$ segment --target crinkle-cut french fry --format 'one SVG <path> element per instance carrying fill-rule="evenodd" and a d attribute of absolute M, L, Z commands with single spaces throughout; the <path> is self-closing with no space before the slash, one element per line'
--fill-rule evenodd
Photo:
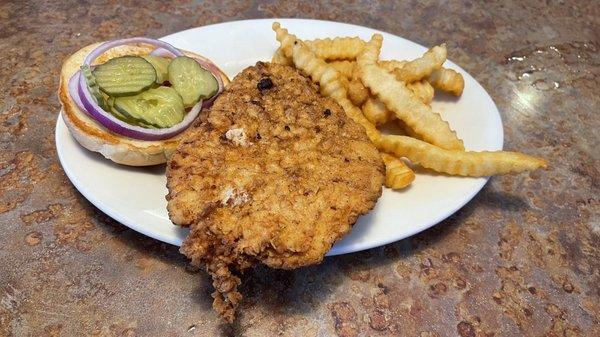
<path fill-rule="evenodd" d="M 445 61 L 447 56 L 447 50 L 445 44 L 431 48 L 420 58 L 408 62 L 400 68 L 396 69 L 393 71 L 397 78 L 407 83 L 418 81 L 430 75 L 435 71 L 440 69 Z"/>
<path fill-rule="evenodd" d="M 428 104 L 433 100 L 434 94 L 434 88 L 430 83 L 425 80 L 413 82 L 406 84 L 407 88 L 411 90 L 423 103 Z M 389 72 L 392 72 L 403 67 L 408 61 L 390 60 L 381 60 L 377 62 L 379 66 Z"/>
<path fill-rule="evenodd" d="M 359 76 L 360 74 L 361 66 L 370 65 L 375 65 L 377 64 L 383 41 L 383 35 L 375 33 L 377 34 L 373 34 L 371 38 L 365 45 L 362 52 L 357 57 L 357 64 L 359 69 Z"/>
<path fill-rule="evenodd" d="M 379 66 L 383 68 L 388 72 L 392 72 L 397 69 L 402 68 L 409 61 L 401 60 L 382 60 L 378 61 Z"/>
<path fill-rule="evenodd" d="M 284 52 L 279 47 L 275 52 L 272 58 L 271 62 L 277 64 L 287 65 L 289 66 L 293 65 L 293 63 L 291 59 L 285 56 Z"/>
<path fill-rule="evenodd" d="M 286 57 L 291 58 L 293 46 L 299 42 L 296 36 L 292 34 L 289 34 L 287 29 L 281 27 L 280 23 L 275 22 L 272 24 L 272 28 L 276 35 L 276 39 L 280 44 L 279 49 L 283 51 Z"/>
<path fill-rule="evenodd" d="M 386 164 L 386 187 L 397 188 L 407 185 L 414 177 L 414 173 L 399 159 L 391 155 L 406 157 L 424 167 L 448 174 L 479 177 L 496 174 L 513 173 L 547 167 L 546 162 L 542 159 L 515 152 L 501 151 L 465 152 L 463 143 L 440 116 L 432 111 L 416 97 L 419 89 L 414 93 L 404 84 L 427 78 L 437 88 L 459 94 L 463 90 L 464 80 L 460 74 L 440 67 L 446 56 L 445 46 L 434 47 L 421 58 L 410 62 L 396 61 L 377 61 L 383 37 L 376 33 L 367 45 L 363 44 L 362 52 L 357 53 L 357 63 L 353 71 L 341 69 L 348 64 L 332 65 L 317 57 L 314 51 L 284 29 L 277 22 L 272 25 L 285 57 L 293 61 L 294 66 L 306 74 L 315 82 L 319 83 L 322 94 L 331 97 L 339 103 L 350 118 L 364 127 L 369 137 L 382 152 L 382 157 Z M 405 132 L 414 137 L 385 135 L 381 135 L 370 120 L 377 123 L 377 119 L 365 117 L 360 109 L 353 105 L 349 98 L 347 89 L 357 76 L 375 96 L 371 96 L 363 105 L 363 109 L 369 105 L 387 108 L 400 118 L 398 122 Z M 462 80 L 462 85 L 455 84 Z"/>
<path fill-rule="evenodd" d="M 340 79 L 339 79 L 343 88 L 346 88 L 344 89 L 348 90 L 349 83 L 350 83 L 349 79 L 345 78 L 347 77 L 341 76 L 340 75 Z"/>
<path fill-rule="evenodd" d="M 365 118 L 362 112 L 358 107 L 354 106 L 348 98 L 344 96 L 339 95 L 336 99 L 334 96 L 328 96 L 335 99 L 337 103 L 341 106 L 349 117 L 353 120 L 359 124 L 363 126 L 369 139 L 376 145 L 377 145 L 381 136 L 380 132 L 376 128 L 376 127 Z"/>
<path fill-rule="evenodd" d="M 352 103 L 356 106 L 362 106 L 369 96 L 369 91 L 362 83 L 358 78 L 357 78 L 350 81 L 348 85 L 347 90 L 348 97 Z"/>
<path fill-rule="evenodd" d="M 415 175 L 412 169 L 405 164 L 401 159 L 397 158 L 386 153 L 381 153 L 384 162 L 386 167 L 385 186 L 392 189 L 401 189 L 406 187 L 412 183 L 415 179 Z"/>
<path fill-rule="evenodd" d="M 525 171 L 531 171 L 540 168 L 546 168 L 547 164 L 543 159 L 515 152 L 503 151 L 484 151 L 480 152 L 468 151 L 446 150 L 422 141 L 406 136 L 382 135 L 379 144 L 384 151 L 398 156 L 406 157 L 414 163 L 438 172 L 454 175 L 477 177 L 489 176 L 497 174 L 519 173 Z"/>
<path fill-rule="evenodd" d="M 434 95 L 434 88 L 430 83 L 425 80 L 415 82 L 407 83 L 406 87 L 412 91 L 415 96 L 425 104 L 430 104 L 433 99 Z"/>
<path fill-rule="evenodd" d="M 422 136 L 421 136 L 418 134 L 403 121 L 398 119 L 396 121 L 401 130 L 404 132 L 405 136 L 406 135 L 413 138 L 417 139 L 422 140 Z"/>
<path fill-rule="evenodd" d="M 394 113 L 388 109 L 383 102 L 374 96 L 370 96 L 362 106 L 362 110 L 365 116 L 369 121 L 377 126 L 384 124 L 391 120 L 395 118 Z"/>
<path fill-rule="evenodd" d="M 464 80 L 461 74 L 451 69 L 441 67 L 441 68 L 433 72 L 426 79 L 434 88 L 451 93 L 457 96 L 461 95 L 464 88 Z M 380 67 L 384 68 L 387 72 L 394 72 L 399 69 L 404 67 L 408 63 L 407 61 L 389 60 L 380 60 L 378 63 Z"/>
<path fill-rule="evenodd" d="M 306 74 L 315 82 L 319 83 L 321 89 L 321 93 L 334 99 L 344 110 L 349 117 L 364 128 L 369 138 L 373 143 L 377 144 L 381 135 L 377 129 L 365 118 L 360 109 L 353 105 L 347 96 L 347 92 L 343 85 L 341 80 L 342 76 L 335 69 L 319 58 L 294 35 L 288 33 L 287 29 L 281 27 L 279 23 L 275 22 L 272 26 L 281 47 L 287 57 L 291 57 L 295 66 Z"/>
<path fill-rule="evenodd" d="M 441 69 L 434 71 L 427 79 L 432 86 L 437 89 L 451 93 L 456 96 L 460 96 L 462 94 L 464 87 L 464 80 L 462 75 L 454 70 L 445 68 L 441 68 Z"/>
<path fill-rule="evenodd" d="M 334 60 L 354 60 L 356 57 L 363 49 L 365 42 L 357 37 L 337 37 L 332 39 L 330 38 L 310 40 L 305 41 L 305 44 L 315 53 L 316 57 L 329 61 Z"/>
<path fill-rule="evenodd" d="M 334 68 L 343 76 L 349 79 L 351 78 L 353 74 L 355 69 L 356 63 L 355 61 L 342 60 L 340 61 L 336 61 L 328 62 L 328 64 Z"/>
<path fill-rule="evenodd" d="M 443 148 L 447 149 L 464 150 L 463 141 L 457 137 L 456 132 L 452 130 L 447 122 L 442 119 L 440 115 L 434 112 L 417 98 L 413 94 L 403 83 L 376 64 L 382 40 L 381 36 L 377 37 L 378 34 L 374 34 L 372 39 L 366 44 L 362 54 L 358 58 L 357 62 L 361 79 L 364 85 L 382 100 L 388 108 L 395 113 L 396 117 L 402 120 L 422 137 L 426 141 Z"/>

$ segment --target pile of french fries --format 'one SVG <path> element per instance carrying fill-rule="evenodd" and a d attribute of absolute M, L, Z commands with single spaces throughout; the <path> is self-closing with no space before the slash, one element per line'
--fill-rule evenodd
<path fill-rule="evenodd" d="M 446 45 L 435 46 L 418 59 L 407 61 L 378 59 L 384 38 L 379 34 L 374 34 L 368 42 L 356 37 L 341 37 L 302 41 L 275 22 L 272 27 L 281 46 L 273 55 L 272 62 L 296 67 L 314 82 L 319 84 L 321 93 L 335 100 L 352 120 L 363 126 L 369 138 L 379 149 L 386 167 L 385 187 L 399 190 L 410 185 L 415 177 L 414 170 L 401 159 L 406 157 L 411 163 L 445 174 L 477 177 L 528 171 L 547 166 L 543 159 L 515 152 L 503 151 L 465 151 L 463 142 L 440 115 L 432 110 L 429 103 L 433 100 L 435 88 L 460 97 L 464 88 L 464 79 L 458 72 L 443 67 L 447 54 Z M 403 135 L 383 135 L 376 127 L 394 120 L 405 131 Z"/>

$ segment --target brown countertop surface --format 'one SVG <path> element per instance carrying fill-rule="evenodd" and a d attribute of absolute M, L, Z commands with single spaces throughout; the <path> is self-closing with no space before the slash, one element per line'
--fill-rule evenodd
<path fill-rule="evenodd" d="M 346 4 L 341 0 L 325 4 L 228 1 L 204 4 L 198 1 L 21 1 L 0 3 L 0 253 L 0 336 L 199 336 L 228 335 L 259 336 L 539 336 L 600 336 L 600 110 L 600 7 L 593 1 L 503 1 L 495 3 L 447 2 L 438 5 L 414 0 L 392 6 L 363 1 Z M 58 162 L 53 135 L 60 104 L 56 96 L 61 60 L 82 46 L 101 40 L 131 36 L 158 37 L 196 26 L 239 19 L 272 17 L 303 17 L 347 22 L 383 30 L 428 46 L 447 41 L 450 58 L 472 74 L 489 92 L 501 112 L 505 130 L 505 147 L 545 157 L 552 167 L 546 171 L 493 178 L 469 204 L 434 228 L 406 240 L 364 252 L 324 259 L 321 265 L 287 272 L 259 267 L 245 274 L 243 311 L 236 326 L 223 326 L 211 309 L 211 281 L 205 273 L 191 270 L 177 248 L 145 237 L 113 221 L 85 200 L 70 183 Z"/>

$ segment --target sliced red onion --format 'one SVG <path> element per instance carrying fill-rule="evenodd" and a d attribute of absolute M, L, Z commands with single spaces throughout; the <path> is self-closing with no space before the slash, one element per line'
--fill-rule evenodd
<path fill-rule="evenodd" d="M 189 111 L 181 122 L 169 128 L 157 129 L 149 129 L 138 126 L 132 125 L 122 121 L 100 107 L 92 96 L 86 82 L 80 71 L 76 72 L 71 78 L 68 83 L 69 91 L 71 97 L 80 109 L 86 112 L 97 121 L 111 131 L 128 137 L 143 140 L 160 140 L 170 138 L 184 131 L 196 118 L 203 107 L 210 106 L 218 94 L 222 92 L 224 88 L 224 84 L 220 74 L 220 70 L 211 62 L 198 58 L 194 58 L 201 66 L 211 72 L 218 82 L 219 88 L 217 93 L 208 100 L 199 102 Z M 85 59 L 83 64 L 90 66 L 92 62 L 105 52 L 117 46 L 141 43 L 153 45 L 157 47 L 153 52 L 160 53 L 174 57 L 185 55 L 181 51 L 167 43 L 162 41 L 146 38 L 131 38 L 126 39 L 111 41 L 104 43 L 92 51 Z"/>
<path fill-rule="evenodd" d="M 85 59 L 83 64 L 91 66 L 91 63 L 102 54 L 110 49 L 123 45 L 128 45 L 142 43 L 153 45 L 157 47 L 162 48 L 170 52 L 176 56 L 182 56 L 183 54 L 181 51 L 169 44 L 163 41 L 147 38 L 139 37 L 135 37 L 137 38 L 132 38 L 110 41 L 104 43 L 99 46 L 91 52 Z"/>
<path fill-rule="evenodd" d="M 157 56 L 162 57 L 173 58 L 177 56 L 171 52 L 170 51 L 163 48 L 156 48 L 149 54 L 152 56 Z"/>
<path fill-rule="evenodd" d="M 169 128 L 155 129 L 149 129 L 129 124 L 120 120 L 108 112 L 99 107 L 89 91 L 86 84 L 79 81 L 77 88 L 77 92 L 83 108 L 87 113 L 104 126 L 111 131 L 127 137 L 148 141 L 165 139 L 170 138 L 184 131 L 195 120 L 202 108 L 202 101 L 199 102 L 189 111 L 181 122 Z M 78 76 L 82 78 L 77 72 L 74 76 Z M 70 91 L 71 97 L 75 96 Z"/>
<path fill-rule="evenodd" d="M 79 95 L 78 91 L 79 79 L 81 72 L 82 71 L 77 71 L 69 80 L 68 82 L 68 86 L 69 94 L 80 110 L 85 111 L 85 109 Z"/>
<path fill-rule="evenodd" d="M 214 101 L 218 95 L 218 93 L 214 95 L 209 99 L 203 101 L 202 106 L 203 109 L 208 108 L 209 108 L 213 105 Z"/>

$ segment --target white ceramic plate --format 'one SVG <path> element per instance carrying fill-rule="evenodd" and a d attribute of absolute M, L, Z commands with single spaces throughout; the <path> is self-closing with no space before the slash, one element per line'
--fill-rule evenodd
<path fill-rule="evenodd" d="M 114 164 L 100 155 L 85 150 L 71 137 L 60 116 L 56 128 L 56 144 L 60 161 L 68 177 L 79 191 L 94 205 L 111 217 L 134 230 L 161 241 L 179 246 L 188 232 L 173 225 L 168 218 L 165 196 L 167 192 L 164 165 L 150 168 L 132 168 Z M 465 178 L 419 173 L 411 187 L 403 191 L 394 191 L 385 189 L 374 210 L 368 215 L 361 217 L 351 233 L 333 247 L 328 255 L 335 255 L 359 251 L 397 241 L 429 228 L 454 213 L 469 201 L 486 183 L 486 178 Z M 269 60 L 278 45 L 271 29 L 272 19 L 263 19 L 224 23 L 191 29 L 161 38 L 177 47 L 205 55 L 216 63 L 232 78 L 243 69 L 260 60 Z M 448 60 L 445 65 L 460 72 L 465 78 L 465 91 L 460 99 L 448 98 L 436 99 L 432 104 L 433 109 L 440 112 L 464 141 L 468 150 L 498 150 L 502 148 L 503 140 L 502 122 L 498 111 L 491 98 L 476 80 L 455 64 Z M 383 34 L 384 40 L 381 58 L 411 59 L 420 56 L 427 48 L 402 38 L 368 28 L 334 22 L 293 19 L 279 19 L 282 25 L 301 38 L 308 39 L 337 36 L 359 36 L 366 40 L 375 32 Z"/>

